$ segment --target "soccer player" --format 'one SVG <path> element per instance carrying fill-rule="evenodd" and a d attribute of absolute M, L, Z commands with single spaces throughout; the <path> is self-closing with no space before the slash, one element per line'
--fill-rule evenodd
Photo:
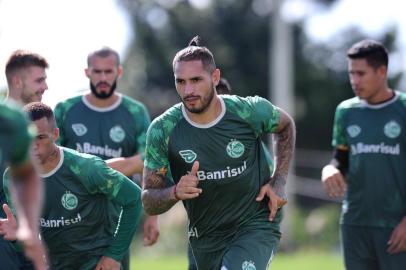
<path fill-rule="evenodd" d="M 142 211 L 140 196 L 141 192 L 140 188 L 124 175 L 108 167 L 103 160 L 93 155 L 83 154 L 71 149 L 59 147 L 56 143 L 59 133 L 52 110 L 44 104 L 37 102 L 28 104 L 25 108 L 30 118 L 36 125 L 38 132 L 33 144 L 34 155 L 39 162 L 39 171 L 45 185 L 45 197 L 43 210 L 40 219 L 41 236 L 47 245 L 52 269 L 120 269 L 120 260 L 127 251 L 139 221 Z M 110 218 L 108 210 L 112 204 L 120 206 L 122 211 L 118 226 Z"/>
<path fill-rule="evenodd" d="M 48 89 L 46 81 L 46 70 L 49 66 L 47 60 L 42 56 L 33 52 L 22 50 L 15 50 L 10 56 L 5 67 L 5 73 L 8 85 L 8 99 L 14 101 L 23 105 L 35 101 L 41 101 L 43 93 Z M 0 237 L 0 258 L 1 264 L 4 269 L 23 269 L 27 270 L 33 268 L 32 264 L 26 259 L 22 251 L 15 248 L 12 244 Z M 30 200 L 27 204 L 31 209 L 29 212 L 37 217 L 32 222 L 37 222 L 42 200 L 41 199 L 41 188 L 42 184 L 39 180 L 30 182 L 30 189 L 24 192 L 31 192 L 30 196 L 25 195 L 24 197 Z M 6 203 L 1 179 L 0 192 L 0 205 Z M 3 173 L 7 165 L 2 161 L 0 161 L 0 174 L 2 179 Z M 2 210 L 0 210 L 0 218 L 6 217 Z"/>
<path fill-rule="evenodd" d="M 164 213 L 181 199 L 187 211 L 189 222 L 189 240 L 198 269 L 265 269 L 272 259 L 280 238 L 279 224 L 281 219 L 281 212 L 277 210 L 288 201 L 284 188 L 294 147 L 295 130 L 293 120 L 282 110 L 261 97 L 218 96 L 215 89 L 220 79 L 220 70 L 216 68 L 212 53 L 205 47 L 199 46 L 199 40 L 195 37 L 189 46 L 179 51 L 174 57 L 173 68 L 177 92 L 182 102 L 175 105 L 153 121 L 147 132 L 147 140 L 142 199 L 146 211 L 152 215 Z M 261 144 L 261 135 L 274 132 L 276 147 L 276 165 L 272 177 Z"/>
<path fill-rule="evenodd" d="M 84 71 L 90 82 L 90 89 L 88 93 L 71 98 L 56 105 L 55 116 L 60 132 L 58 143 L 63 146 L 75 149 L 80 152 L 93 154 L 107 161 L 108 165 L 128 176 L 138 173 L 142 173 L 143 165 L 142 159 L 145 151 L 146 132 L 150 122 L 148 112 L 142 103 L 116 92 L 117 82 L 123 71 L 118 53 L 110 48 L 104 47 L 89 54 L 87 60 L 88 67 Z M 158 240 L 159 230 L 157 216 L 149 216 L 144 223 L 144 245 L 152 245 Z M 129 269 L 129 252 L 123 263 L 124 270 Z M 118 218 L 119 214 L 119 209 L 112 214 Z"/>
<path fill-rule="evenodd" d="M 388 61 L 388 55 L 384 45 L 372 40 L 362 40 L 351 47 L 347 52 L 349 77 L 352 88 L 356 96 L 339 104 L 336 110 L 334 124 L 332 144 L 334 148 L 334 159 L 322 169 L 322 182 L 327 194 L 333 197 L 341 197 L 345 195 L 342 209 L 341 224 L 341 237 L 346 270 L 387 270 L 404 269 L 406 265 L 406 123 L 406 94 L 390 89 L 387 83 Z"/>

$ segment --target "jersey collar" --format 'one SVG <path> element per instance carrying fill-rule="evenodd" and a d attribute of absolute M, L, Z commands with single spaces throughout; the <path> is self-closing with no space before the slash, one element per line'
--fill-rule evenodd
<path fill-rule="evenodd" d="M 377 104 L 371 104 L 367 102 L 364 100 L 360 100 L 362 106 L 372 109 L 380 109 L 389 105 L 395 102 L 399 99 L 399 95 L 400 96 L 398 91 L 394 91 L 395 95 L 390 99 L 385 102 Z"/>
<path fill-rule="evenodd" d="M 199 128 L 208 128 L 212 127 L 218 123 L 223 117 L 224 116 L 226 111 L 226 107 L 224 101 L 221 96 L 218 96 L 220 100 L 221 108 L 222 110 L 218 117 L 212 121 L 206 124 L 199 124 L 191 120 L 188 116 L 185 109 L 184 105 L 182 103 L 181 109 L 182 107 L 182 113 L 187 122 L 193 126 Z"/>
<path fill-rule="evenodd" d="M 112 105 L 107 107 L 103 107 L 101 108 L 93 105 L 86 99 L 85 95 L 82 96 L 82 100 L 85 105 L 90 109 L 97 112 L 107 112 L 111 111 L 115 109 L 121 104 L 122 98 L 122 94 L 118 93 L 117 92 L 118 97 L 117 101 L 113 104 Z"/>
<path fill-rule="evenodd" d="M 54 169 L 49 172 L 45 174 L 40 174 L 38 175 L 42 178 L 50 177 L 51 176 L 58 171 L 58 169 L 62 166 L 64 159 L 64 152 L 62 148 L 63 147 L 58 147 L 60 152 L 60 159 L 57 165 Z"/>

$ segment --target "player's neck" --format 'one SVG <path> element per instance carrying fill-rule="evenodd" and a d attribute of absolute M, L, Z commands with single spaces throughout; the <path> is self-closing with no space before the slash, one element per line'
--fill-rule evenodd
<path fill-rule="evenodd" d="M 206 111 L 205 111 L 201 113 L 192 113 L 187 110 L 186 109 L 187 116 L 188 114 L 189 119 L 198 124 L 207 124 L 215 120 L 222 112 L 222 107 L 221 103 L 220 98 L 216 95 L 213 99 Z"/>
<path fill-rule="evenodd" d="M 42 174 L 46 174 L 50 172 L 55 169 L 58 165 L 60 161 L 61 158 L 60 149 L 57 145 L 54 144 L 54 147 L 52 152 L 46 160 L 45 162 L 40 165 L 40 173 Z"/>
<path fill-rule="evenodd" d="M 104 99 L 97 98 L 96 96 L 91 93 L 89 93 L 85 95 L 86 100 L 93 106 L 101 108 L 109 107 L 116 103 L 119 98 L 119 96 L 117 93 L 113 93 L 113 95 L 108 98 Z"/>
<path fill-rule="evenodd" d="M 365 101 L 370 104 L 376 104 L 383 103 L 391 99 L 395 96 L 395 92 L 391 89 L 386 86 L 384 88 L 368 99 Z"/>
<path fill-rule="evenodd" d="M 17 90 L 13 90 L 9 89 L 7 96 L 8 97 L 5 99 L 10 99 L 14 101 L 14 102 L 21 103 L 22 105 L 21 92 L 22 91 Z"/>

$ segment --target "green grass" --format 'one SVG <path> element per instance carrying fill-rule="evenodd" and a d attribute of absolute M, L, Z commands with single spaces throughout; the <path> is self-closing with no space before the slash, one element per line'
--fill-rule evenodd
<path fill-rule="evenodd" d="M 271 265 L 270 269 L 273 270 L 342 270 L 344 269 L 341 258 L 339 254 L 316 251 L 301 251 L 303 252 L 291 253 L 277 253 Z M 175 256 L 154 256 L 138 257 L 136 256 L 132 258 L 131 270 L 158 270 L 162 269 L 169 270 L 187 270 L 187 260 L 185 255 Z"/>

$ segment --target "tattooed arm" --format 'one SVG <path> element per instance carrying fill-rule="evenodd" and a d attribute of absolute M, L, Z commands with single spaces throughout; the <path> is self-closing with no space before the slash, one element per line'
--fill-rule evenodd
<path fill-rule="evenodd" d="M 143 177 L 143 183 L 142 200 L 145 212 L 151 215 L 156 215 L 161 214 L 167 211 L 178 201 L 175 197 L 175 195 L 173 191 L 173 187 L 166 188 L 165 176 L 165 172 L 159 169 L 155 170 L 151 170 L 144 166 Z"/>
<path fill-rule="evenodd" d="M 274 193 L 287 202 L 287 198 L 284 187 L 285 186 L 290 162 L 293 155 L 295 143 L 295 124 L 293 120 L 287 113 L 280 109 L 280 119 L 279 124 L 273 135 L 273 141 L 275 161 L 275 169 L 270 181 Z"/>

